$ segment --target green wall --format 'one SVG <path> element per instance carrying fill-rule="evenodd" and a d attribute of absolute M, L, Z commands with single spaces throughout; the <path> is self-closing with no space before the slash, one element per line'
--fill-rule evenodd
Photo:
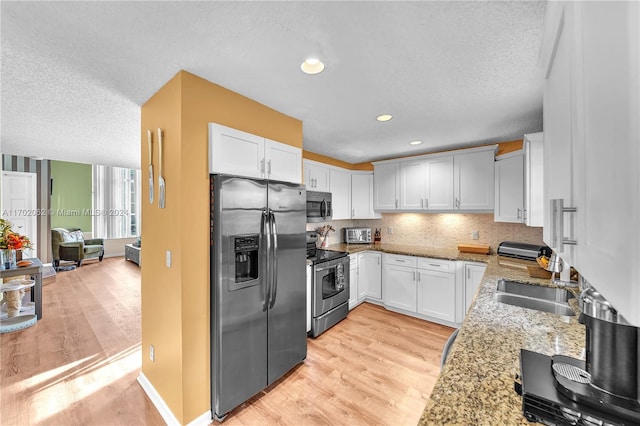
<path fill-rule="evenodd" d="M 51 160 L 51 176 L 53 183 L 53 188 L 51 198 L 51 228 L 79 228 L 86 232 L 92 232 L 92 217 L 89 213 L 92 208 L 92 165 Z"/>

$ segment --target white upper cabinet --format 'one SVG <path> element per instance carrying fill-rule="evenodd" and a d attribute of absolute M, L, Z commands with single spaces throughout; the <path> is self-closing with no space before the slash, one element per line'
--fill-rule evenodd
<path fill-rule="evenodd" d="M 442 156 L 425 159 L 402 161 L 400 165 L 400 210 L 436 211 L 440 210 L 449 211 L 453 209 L 453 156 Z"/>
<path fill-rule="evenodd" d="M 454 210 L 459 211 L 493 211 L 494 207 L 494 176 L 495 146 L 490 149 L 482 149 L 477 151 L 454 155 Z"/>
<path fill-rule="evenodd" d="M 544 151 L 543 144 L 543 132 L 531 134 L 524 134 L 523 147 L 525 151 L 525 161 L 524 186 L 525 192 L 524 196 L 525 210 L 525 222 L 527 226 L 538 227 L 543 227 L 543 221 L 544 200 L 543 187 L 543 155 Z"/>
<path fill-rule="evenodd" d="M 270 179 L 288 182 L 300 183 L 302 174 L 302 153 L 300 149 L 295 147 L 265 138 L 265 147 L 266 177 Z"/>
<path fill-rule="evenodd" d="M 380 163 L 374 165 L 374 209 L 385 211 L 397 210 L 399 206 L 399 180 L 399 162 L 390 162 L 388 163 Z"/>
<path fill-rule="evenodd" d="M 426 161 L 426 171 L 427 177 L 425 205 L 426 209 L 432 211 L 449 211 L 453 209 L 454 205 L 453 175 L 454 165 L 454 160 L 453 156 L 442 156 L 433 158 Z"/>
<path fill-rule="evenodd" d="M 640 6 L 638 2 L 550 2 L 547 11 L 541 59 L 545 75 L 544 98 L 544 187 L 547 201 L 544 228 L 544 240 L 554 249 L 561 241 L 565 247 L 558 249 L 560 256 L 574 266 L 586 280 L 598 290 L 626 320 L 635 326 L 640 326 L 640 211 L 640 143 L 638 139 L 640 132 Z M 566 211 L 550 209 L 551 200 L 561 200 Z M 576 245 L 567 245 L 564 239 L 573 240 Z"/>
<path fill-rule="evenodd" d="M 209 123 L 209 172 L 214 173 L 229 174 L 257 178 L 263 178 L 264 158 L 264 138 L 245 132 L 217 124 Z"/>
<path fill-rule="evenodd" d="M 333 209 L 332 220 L 351 219 L 351 174 L 349 171 L 341 169 L 330 169 L 330 191 L 332 194 L 332 207 Z"/>
<path fill-rule="evenodd" d="M 572 133 L 573 119 L 577 106 L 575 102 L 575 89 L 571 76 L 577 70 L 576 64 L 572 64 L 572 55 L 575 50 L 575 17 L 573 10 L 575 3 L 550 3 L 548 6 L 542 56 L 545 79 L 544 84 L 543 120 L 544 124 L 544 185 L 545 191 L 543 240 L 569 264 L 574 265 L 574 253 L 573 246 L 564 242 L 575 240 L 575 213 L 560 211 L 560 203 L 555 202 L 556 210 L 552 209 L 552 200 L 559 200 L 565 208 L 575 207 L 573 192 L 573 173 L 574 137 Z"/>
<path fill-rule="evenodd" d="M 301 173 L 302 151 L 298 148 L 235 129 L 209 122 L 209 172 L 242 176 L 246 177 L 270 179 L 299 183 L 301 182 Z"/>
<path fill-rule="evenodd" d="M 495 166 L 495 198 L 494 221 L 499 222 L 524 223 L 525 219 L 524 192 L 524 151 L 513 152 L 496 159 Z"/>
<path fill-rule="evenodd" d="M 307 190 L 309 191 L 330 192 L 330 167 L 324 165 L 320 163 L 309 160 L 304 160 L 304 180 Z"/>
<path fill-rule="evenodd" d="M 354 171 L 351 175 L 351 199 L 352 219 L 374 219 L 379 218 L 382 216 L 373 210 L 373 172 L 360 172 Z"/>

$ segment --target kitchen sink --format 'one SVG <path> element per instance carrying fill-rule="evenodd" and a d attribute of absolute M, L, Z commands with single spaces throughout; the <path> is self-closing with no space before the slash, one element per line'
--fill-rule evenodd
<path fill-rule="evenodd" d="M 568 303 L 568 299 L 575 297 L 567 289 L 546 287 L 533 284 L 500 279 L 497 285 L 497 291 L 495 297 L 498 302 L 556 314 L 566 316 L 576 316 L 573 310 Z"/>

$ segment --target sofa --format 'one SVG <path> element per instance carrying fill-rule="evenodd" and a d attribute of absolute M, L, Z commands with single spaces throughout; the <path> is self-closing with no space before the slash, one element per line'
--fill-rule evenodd
<path fill-rule="evenodd" d="M 102 261 L 104 254 L 104 240 L 100 238 L 90 239 L 84 239 L 82 231 L 77 228 L 53 228 L 51 231 L 51 236 L 53 260 L 53 264 L 54 268 L 59 267 L 60 261 L 74 261 L 79 268 L 85 259 L 96 258 Z"/>

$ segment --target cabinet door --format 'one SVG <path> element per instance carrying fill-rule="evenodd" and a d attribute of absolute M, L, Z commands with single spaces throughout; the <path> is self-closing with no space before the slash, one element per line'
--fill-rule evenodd
<path fill-rule="evenodd" d="M 352 219 L 365 219 L 380 218 L 381 216 L 373 210 L 373 173 L 353 173 L 351 177 L 351 199 Z"/>
<path fill-rule="evenodd" d="M 332 194 L 332 205 L 333 209 L 332 220 L 351 219 L 351 173 L 345 170 L 330 169 L 330 191 Z"/>
<path fill-rule="evenodd" d="M 526 212 L 525 217 L 525 222 L 527 226 L 541 227 L 544 225 L 543 216 L 544 205 L 543 182 L 543 132 L 532 134 L 526 134 L 523 141 L 525 152 L 525 208 Z"/>
<path fill-rule="evenodd" d="M 261 137 L 235 129 L 213 123 L 209 123 L 209 173 L 215 173 L 230 174 L 248 177 L 259 178 L 265 177 L 264 173 L 265 167 L 264 157 L 265 147 L 265 139 Z"/>
<path fill-rule="evenodd" d="M 426 161 L 426 193 L 425 208 L 431 211 L 451 211 L 454 207 L 454 196 L 453 177 L 454 163 L 453 156 L 447 156 L 433 159 Z"/>
<path fill-rule="evenodd" d="M 481 283 L 486 267 L 485 265 L 473 264 L 466 263 L 464 267 L 464 293 L 465 305 L 464 304 L 465 313 L 469 309 L 479 285 Z"/>
<path fill-rule="evenodd" d="M 560 241 L 565 237 L 575 239 L 574 214 L 560 212 L 555 214 L 551 209 L 551 200 L 562 199 L 566 207 L 574 207 L 572 158 L 573 154 L 572 127 L 572 112 L 575 108 L 572 98 L 572 57 L 575 47 L 572 40 L 574 28 L 573 2 L 550 2 L 549 7 L 549 17 L 553 17 L 546 23 L 554 28 L 547 33 L 553 34 L 544 40 L 542 50 L 543 64 L 545 72 L 543 110 L 544 134 L 544 185 L 545 191 L 543 240 L 566 261 L 570 264 L 574 265 L 573 246 L 567 245 L 560 249 Z M 554 218 L 564 221 L 564 232 L 561 236 L 557 227 L 553 226 Z"/>
<path fill-rule="evenodd" d="M 381 254 L 373 252 L 365 252 L 359 254 L 359 271 L 361 271 L 360 277 L 359 277 L 364 284 L 362 290 L 359 289 L 358 297 L 361 301 L 365 297 L 380 300 L 382 299 L 381 260 Z"/>
<path fill-rule="evenodd" d="M 423 315 L 441 319 L 446 321 L 455 322 L 456 290 L 454 273 L 447 273 L 418 269 L 417 274 L 418 279 L 417 286 L 417 312 Z"/>
<path fill-rule="evenodd" d="M 375 165 L 374 176 L 374 209 L 384 211 L 397 210 L 398 206 L 399 178 L 398 179 L 399 163 L 387 163 Z"/>
<path fill-rule="evenodd" d="M 400 210 L 422 210 L 426 208 L 425 203 L 425 187 L 426 179 L 425 162 L 422 160 L 415 160 L 413 161 L 404 161 L 400 163 Z"/>
<path fill-rule="evenodd" d="M 323 165 L 312 161 L 304 160 L 304 180 L 307 190 L 323 192 L 330 192 L 330 168 Z"/>
<path fill-rule="evenodd" d="M 358 283 L 359 279 L 358 268 L 358 254 L 353 254 L 349 256 L 350 260 L 350 280 L 349 284 L 350 288 L 349 297 L 349 308 L 352 309 L 358 304 L 359 295 L 358 297 Z"/>
<path fill-rule="evenodd" d="M 281 143 L 273 140 L 265 139 L 265 145 L 266 177 L 270 179 L 288 182 L 299 183 L 302 181 L 302 150 L 293 146 Z"/>
<path fill-rule="evenodd" d="M 416 268 L 410 268 L 388 264 L 384 264 L 384 290 L 383 299 L 386 306 L 394 307 L 400 309 L 411 312 L 416 312 Z"/>
<path fill-rule="evenodd" d="M 576 86 L 580 88 L 578 102 L 581 107 L 577 120 L 575 155 L 573 163 L 575 168 L 574 188 L 577 228 L 574 267 L 632 324 L 640 328 L 640 285 L 637 280 L 640 273 L 640 192 L 639 151 L 640 59 L 640 5 L 636 2 L 579 2 L 574 5 L 581 26 L 581 46 L 577 46 L 582 55 Z"/>
<path fill-rule="evenodd" d="M 479 152 L 462 154 L 454 156 L 454 208 L 457 210 L 490 211 L 494 210 L 494 164 L 495 160 L 493 151 L 481 151 Z"/>
<path fill-rule="evenodd" d="M 495 162 L 495 200 L 494 221 L 499 222 L 524 223 L 524 158 L 523 153 L 518 153 L 499 160 Z"/>

